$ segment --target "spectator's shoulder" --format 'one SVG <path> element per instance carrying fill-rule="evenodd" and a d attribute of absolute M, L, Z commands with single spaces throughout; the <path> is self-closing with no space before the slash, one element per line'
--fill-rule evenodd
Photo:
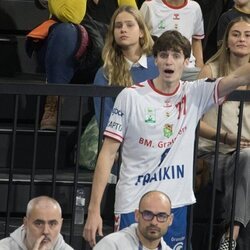
<path fill-rule="evenodd" d="M 142 6 L 148 6 L 156 4 L 157 1 L 149 0 L 145 0 L 142 4 Z"/>
<path fill-rule="evenodd" d="M 145 87 L 145 82 L 147 81 L 136 84 L 133 84 L 132 86 L 124 88 L 120 93 L 121 96 L 124 96 L 121 98 L 126 99 L 124 98 L 129 98 L 135 95 L 137 95 L 138 91 L 144 87 Z"/>
<path fill-rule="evenodd" d="M 12 244 L 13 241 L 12 240 L 10 237 L 7 237 L 0 240 L 0 249 L 3 250 L 12 250 L 13 245 Z"/>
<path fill-rule="evenodd" d="M 95 76 L 94 83 L 94 85 L 97 85 L 104 86 L 108 84 L 108 80 L 105 74 L 104 69 L 103 67 L 100 67 L 97 72 Z"/>
<path fill-rule="evenodd" d="M 191 8 L 201 9 L 200 4 L 198 2 L 191 0 L 191 2 L 190 0 L 188 4 L 191 6 L 193 7 Z"/>
<path fill-rule="evenodd" d="M 64 250 L 74 250 L 71 246 L 65 243 L 65 247 Z"/>

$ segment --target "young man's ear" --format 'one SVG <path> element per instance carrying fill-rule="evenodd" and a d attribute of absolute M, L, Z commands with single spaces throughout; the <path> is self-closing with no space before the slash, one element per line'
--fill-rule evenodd
<path fill-rule="evenodd" d="M 184 66 L 187 67 L 188 67 L 189 63 L 189 58 L 186 58 L 184 61 Z"/>
<path fill-rule="evenodd" d="M 157 57 L 155 57 L 154 60 L 155 65 L 157 66 Z"/>

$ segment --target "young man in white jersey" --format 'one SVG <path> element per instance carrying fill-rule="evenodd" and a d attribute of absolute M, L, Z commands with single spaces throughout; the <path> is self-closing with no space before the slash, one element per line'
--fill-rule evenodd
<path fill-rule="evenodd" d="M 192 46 L 192 51 L 191 55 L 189 59 L 189 64 L 185 70 L 182 76 L 182 80 L 196 80 L 201 67 L 204 65 L 203 58 L 202 42 L 201 41 L 204 37 L 204 28 L 202 12 L 200 7 L 198 3 L 194 1 L 190 0 L 148 0 L 143 3 L 140 10 L 143 15 L 150 32 L 152 36 L 159 37 L 164 31 L 171 30 L 177 30 L 189 40 Z"/>
<path fill-rule="evenodd" d="M 173 220 L 173 216 L 171 213 L 171 202 L 169 198 L 165 193 L 158 191 L 149 191 L 141 197 L 139 204 L 139 208 L 135 210 L 135 219 L 137 223 L 135 223 L 124 229 L 120 231 L 110 234 L 102 239 L 94 248 L 94 250 L 101 250 L 105 249 L 112 250 L 139 250 L 147 249 L 168 250 L 172 249 L 168 246 L 167 246 L 162 237 L 167 231 Z"/>
<path fill-rule="evenodd" d="M 172 212 L 174 216 L 174 221 L 164 239 L 172 249 L 186 249 L 187 206 L 195 202 L 193 190 L 193 156 L 195 132 L 198 121 L 207 110 L 216 103 L 221 103 L 228 94 L 236 88 L 250 83 L 250 64 L 244 65 L 226 77 L 215 80 L 203 79 L 192 82 L 184 82 L 180 80 L 184 68 L 188 65 L 191 48 L 190 42 L 177 31 L 165 31 L 156 41 L 153 47 L 155 62 L 159 70 L 159 76 L 123 90 L 117 97 L 106 129 L 104 133 L 105 137 L 98 159 L 95 171 L 90 202 L 88 210 L 88 217 L 83 234 L 86 240 L 92 245 L 96 243 L 95 237 L 97 233 L 102 236 L 102 220 L 100 214 L 100 204 L 116 154 L 122 143 L 121 156 L 122 160 L 119 180 L 116 187 L 115 209 L 116 221 L 121 228 L 128 226 L 134 222 L 134 211 L 138 206 L 139 200 L 142 195 L 152 189 L 167 192 L 172 202 Z"/>

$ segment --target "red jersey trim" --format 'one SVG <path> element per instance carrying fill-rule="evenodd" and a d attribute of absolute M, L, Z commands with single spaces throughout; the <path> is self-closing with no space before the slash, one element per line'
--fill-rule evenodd
<path fill-rule="evenodd" d="M 115 140 L 119 142 L 122 142 L 123 141 L 123 137 L 113 132 L 112 132 L 105 130 L 104 132 L 104 136 L 108 137 Z"/>
<path fill-rule="evenodd" d="M 219 105 L 220 105 L 226 100 L 227 96 L 221 97 L 219 99 L 219 86 L 220 82 L 223 77 L 221 77 L 217 79 L 216 82 L 214 94 L 214 102 Z"/>
<path fill-rule="evenodd" d="M 167 96 L 171 96 L 175 94 L 176 94 L 177 90 L 178 92 L 180 85 L 180 81 L 179 83 L 175 90 L 173 92 L 168 94 L 169 93 L 165 93 L 161 91 L 159 91 L 159 90 L 155 88 L 155 86 L 153 82 L 153 80 L 148 80 L 148 83 L 151 88 L 156 92 L 162 95 Z"/>
<path fill-rule="evenodd" d="M 188 0 L 185 0 L 183 4 L 179 6 L 174 6 L 168 3 L 163 0 L 162 0 L 163 4 L 169 7 L 169 8 L 176 9 L 180 9 L 184 7 L 188 4 Z"/>

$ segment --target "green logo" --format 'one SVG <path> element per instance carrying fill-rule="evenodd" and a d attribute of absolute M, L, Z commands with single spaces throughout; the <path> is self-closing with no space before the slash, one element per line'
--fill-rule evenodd
<path fill-rule="evenodd" d="M 151 124 L 156 123 L 156 114 L 155 109 L 151 108 L 147 108 L 146 111 L 146 113 L 145 122 Z"/>
<path fill-rule="evenodd" d="M 172 136 L 173 132 L 173 125 L 169 124 L 165 124 L 164 129 L 163 127 L 163 132 L 165 137 L 170 138 Z"/>
<path fill-rule="evenodd" d="M 165 21 L 166 20 L 161 20 L 158 26 L 158 29 L 165 29 L 166 28 Z"/>

